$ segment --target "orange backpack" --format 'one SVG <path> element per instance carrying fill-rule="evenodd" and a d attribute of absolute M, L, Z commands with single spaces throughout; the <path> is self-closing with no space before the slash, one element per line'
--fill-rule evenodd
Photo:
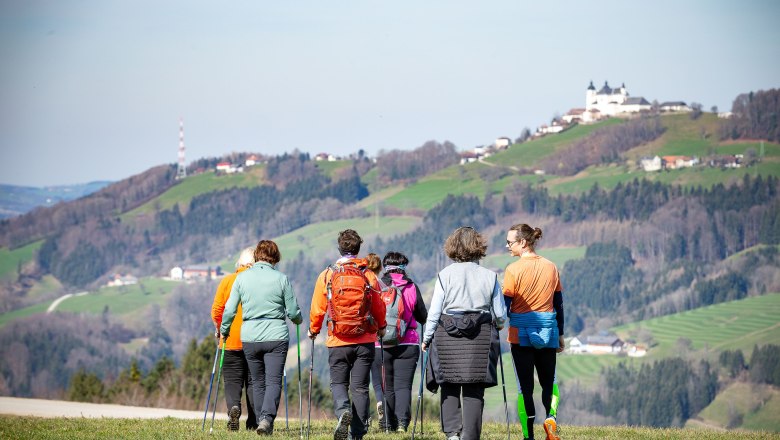
<path fill-rule="evenodd" d="M 371 303 L 371 286 L 364 273 L 366 269 L 353 262 L 348 262 L 344 264 L 329 265 L 331 275 L 327 283 L 328 310 L 329 314 L 328 329 L 334 336 L 355 337 L 372 332 L 376 332 L 377 328 L 370 317 Z"/>

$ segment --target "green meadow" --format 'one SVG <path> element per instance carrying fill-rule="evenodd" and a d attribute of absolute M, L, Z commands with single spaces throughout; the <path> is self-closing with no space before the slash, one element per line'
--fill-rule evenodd
<path fill-rule="evenodd" d="M 16 280 L 17 271 L 20 265 L 22 266 L 32 261 L 34 253 L 39 249 L 43 242 L 42 240 L 35 242 L 12 250 L 5 248 L 0 248 L 0 281 L 8 280 L 12 281 Z"/>
<path fill-rule="evenodd" d="M 0 416 L 0 438 L 13 440 L 135 439 L 220 439 L 259 438 L 254 431 L 227 432 L 223 421 L 215 422 L 214 431 L 210 432 L 211 421 L 207 421 L 205 430 L 201 429 L 203 419 L 176 419 L 172 418 L 152 419 L 76 418 L 51 418 Z M 655 440 L 730 440 L 736 437 L 746 440 L 761 440 L 778 439 L 780 435 L 767 432 L 721 431 L 698 429 L 669 429 L 617 426 L 563 426 L 559 428 L 560 437 L 567 440 L 619 440 L 632 439 Z M 332 440 L 335 419 L 322 420 L 312 420 L 310 433 L 303 435 L 309 440 Z M 483 423 L 482 440 L 507 440 L 507 427 L 505 423 L 490 422 Z M 289 429 L 285 428 L 284 419 L 277 418 L 273 438 L 301 438 L 301 432 L 296 420 L 291 419 Z M 438 422 L 425 419 L 424 433 L 416 432 L 415 438 L 422 440 L 443 439 Z M 412 433 L 384 433 L 373 427 L 367 434 L 366 439 L 384 440 L 409 438 Z M 509 426 L 511 438 L 522 438 L 519 425 L 515 422 Z M 543 432 L 540 424 L 534 429 Z"/>
<path fill-rule="evenodd" d="M 513 144 L 506 150 L 500 152 L 485 160 L 494 164 L 506 166 L 511 165 L 526 168 L 533 168 L 538 162 L 556 151 L 560 148 L 567 146 L 585 137 L 594 131 L 600 128 L 621 123 L 625 121 L 616 118 L 612 118 L 605 121 L 590 125 L 578 125 L 561 133 L 552 135 L 548 135 L 538 139 L 534 139 L 520 144 Z"/>
<path fill-rule="evenodd" d="M 624 339 L 630 338 L 643 330 L 650 333 L 657 345 L 648 351 L 647 359 L 659 359 L 677 354 L 680 350 L 678 340 L 683 337 L 691 340 L 693 349 L 717 353 L 717 351 L 741 349 L 748 359 L 754 345 L 780 342 L 780 292 L 708 306 L 680 313 L 651 319 L 614 328 L 615 333 Z"/>
<path fill-rule="evenodd" d="M 178 203 L 181 210 L 185 211 L 194 197 L 205 193 L 237 187 L 248 188 L 263 184 L 265 177 L 265 165 L 256 165 L 248 168 L 242 173 L 219 175 L 212 171 L 208 171 L 203 173 L 189 176 L 167 190 L 158 197 L 136 208 L 121 215 L 120 218 L 131 218 L 141 215 L 151 214 L 158 210 L 168 210 Z"/>

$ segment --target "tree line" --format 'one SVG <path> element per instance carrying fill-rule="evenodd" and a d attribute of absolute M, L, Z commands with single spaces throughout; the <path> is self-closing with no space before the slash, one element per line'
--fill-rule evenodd
<path fill-rule="evenodd" d="M 778 117 L 780 113 L 780 89 L 771 89 L 741 94 L 732 102 L 732 116 L 722 122 L 720 128 L 720 139 L 764 139 L 774 143 L 780 141 L 780 127 Z"/>
<path fill-rule="evenodd" d="M 605 370 L 599 391 L 594 393 L 588 409 L 610 418 L 615 423 L 621 424 L 660 427 L 682 427 L 686 421 L 710 404 L 717 394 L 718 388 L 718 374 L 707 361 L 701 361 L 695 365 L 681 358 L 668 358 L 649 364 L 644 364 L 638 369 L 629 368 L 624 362 Z"/>

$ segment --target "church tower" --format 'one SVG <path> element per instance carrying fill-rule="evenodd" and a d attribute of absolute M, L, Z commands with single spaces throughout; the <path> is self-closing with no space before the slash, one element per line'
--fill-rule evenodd
<path fill-rule="evenodd" d="M 590 84 L 586 90 L 586 103 L 585 107 L 586 111 L 591 109 L 596 103 L 596 90 L 591 79 Z"/>

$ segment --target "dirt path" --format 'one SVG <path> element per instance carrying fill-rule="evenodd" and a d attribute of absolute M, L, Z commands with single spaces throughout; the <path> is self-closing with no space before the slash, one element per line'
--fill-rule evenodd
<path fill-rule="evenodd" d="M 191 411 L 156 408 L 126 406 L 111 404 L 99 404 L 76 402 L 6 397 L 0 397 L 0 414 L 22 416 L 33 416 L 49 418 L 57 417 L 114 418 L 140 418 L 144 419 L 169 417 L 185 419 L 203 419 L 204 411 Z M 216 419 L 227 419 L 227 415 L 216 413 Z M 207 417 L 211 419 L 211 410 Z"/>

